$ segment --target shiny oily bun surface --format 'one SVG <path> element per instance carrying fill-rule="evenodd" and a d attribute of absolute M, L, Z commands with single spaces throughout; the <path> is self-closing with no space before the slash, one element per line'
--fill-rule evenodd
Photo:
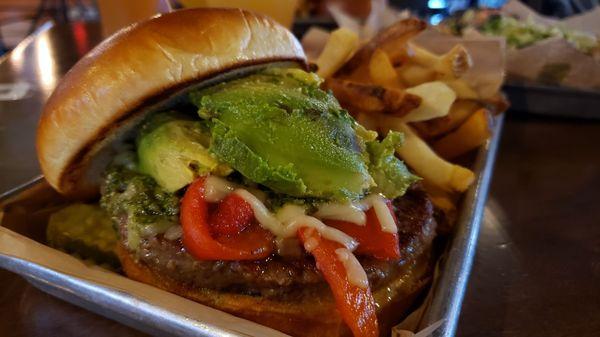
<path fill-rule="evenodd" d="M 84 197 L 97 195 L 100 175 L 110 158 L 106 148 L 117 140 L 147 113 L 146 107 L 155 104 L 186 87 L 235 69 L 274 62 L 290 61 L 305 64 L 305 57 L 299 42 L 288 30 L 266 17 L 238 9 L 188 9 L 161 15 L 125 28 L 101 43 L 76 64 L 64 77 L 58 85 L 45 106 L 38 126 L 36 145 L 41 168 L 49 184 L 64 195 Z"/>

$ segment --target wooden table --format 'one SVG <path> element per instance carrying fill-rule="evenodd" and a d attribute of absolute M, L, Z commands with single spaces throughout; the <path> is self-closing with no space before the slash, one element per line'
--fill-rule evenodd
<path fill-rule="evenodd" d="M 600 335 L 600 199 L 597 191 L 600 186 L 600 122 L 535 118 L 510 110 L 505 125 L 477 252 L 458 330 L 457 336 L 548 336 L 562 336 L 595 337 Z M 0 192 L 39 175 L 33 142 L 36 123 L 43 103 L 62 74 L 89 49 L 99 41 L 99 25 L 77 23 L 72 26 L 56 26 L 40 33 L 0 60 L 0 82 L 28 81 L 34 89 L 27 99 L 0 103 Z M 0 270 L 0 335 L 9 337 L 22 336 L 144 336 L 139 332 L 42 293 L 14 274 Z"/>

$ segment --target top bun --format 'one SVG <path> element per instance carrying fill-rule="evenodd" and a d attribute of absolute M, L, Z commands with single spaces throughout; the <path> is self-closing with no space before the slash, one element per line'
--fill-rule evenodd
<path fill-rule="evenodd" d="M 79 61 L 62 79 L 45 105 L 38 127 L 36 144 L 39 161 L 47 182 L 62 194 L 77 197 L 90 197 L 97 194 L 101 174 L 112 155 L 108 145 L 116 143 L 151 110 L 159 108 L 160 102 L 171 101 L 185 89 L 232 71 L 275 62 L 293 62 L 305 65 L 305 56 L 297 39 L 286 29 L 267 17 L 238 9 L 187 9 L 157 16 L 123 29 L 100 44 Z"/>

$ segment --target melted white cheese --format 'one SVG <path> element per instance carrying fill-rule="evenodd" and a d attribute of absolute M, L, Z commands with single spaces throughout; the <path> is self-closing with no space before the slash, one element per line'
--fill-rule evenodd
<path fill-rule="evenodd" d="M 204 196 L 206 201 L 213 203 L 221 201 L 223 199 L 237 188 L 237 185 L 226 180 L 213 175 L 209 175 L 205 181 L 205 194 Z"/>
<path fill-rule="evenodd" d="M 343 245 L 350 250 L 354 250 L 358 244 L 353 238 L 342 232 L 334 228 L 327 226 L 319 220 L 313 217 L 304 215 L 304 211 L 297 208 L 292 208 L 293 205 L 281 211 L 279 217 L 286 220 L 282 222 L 267 209 L 265 205 L 252 194 L 243 189 L 237 189 L 233 192 L 250 204 L 256 218 L 261 226 L 275 235 L 279 239 L 295 237 L 298 229 L 302 227 L 308 227 L 315 228 L 324 237 L 330 240 L 335 241 Z"/>
<path fill-rule="evenodd" d="M 329 240 L 337 242 L 341 244 L 351 251 L 355 249 L 358 245 L 358 242 L 353 238 L 341 231 L 335 228 L 326 225 L 315 217 L 303 215 L 305 216 L 299 216 L 292 219 L 285 224 L 285 231 L 284 235 L 287 237 L 296 235 L 297 229 L 304 227 L 308 227 L 316 229 L 321 235 L 323 237 Z"/>
<path fill-rule="evenodd" d="M 274 234 L 279 242 L 286 238 L 295 237 L 298 229 L 303 226 L 314 228 L 325 238 L 340 243 L 352 252 L 358 245 L 355 239 L 334 228 L 327 226 L 316 217 L 323 219 L 332 219 L 346 221 L 365 226 L 366 220 L 365 211 L 373 207 L 383 232 L 397 233 L 397 228 L 393 218 L 385 202 L 384 197 L 379 194 L 374 194 L 364 199 L 358 204 L 340 204 L 328 203 L 320 206 L 314 217 L 305 215 L 305 208 L 298 205 L 288 204 L 281 208 L 277 214 L 271 213 L 264 204 L 264 193 L 257 190 L 250 191 L 242 188 L 238 185 L 213 175 L 206 178 L 205 187 L 205 199 L 209 202 L 218 202 L 230 193 L 235 193 L 249 203 L 259 224 L 264 228 Z"/>
<path fill-rule="evenodd" d="M 236 189 L 241 188 L 241 186 L 237 184 L 228 181 L 224 179 L 217 176 L 210 175 L 206 178 L 205 183 L 205 200 L 209 202 L 214 203 L 218 202 L 224 199 L 227 195 L 231 193 Z M 246 189 L 263 203 L 266 201 L 266 193 L 260 190 L 251 188 Z"/>
<path fill-rule="evenodd" d="M 363 289 L 367 289 L 369 285 L 367 276 L 365 271 L 362 266 L 356 258 L 352 252 L 345 248 L 341 248 L 334 250 L 338 258 L 343 264 L 346 271 L 349 283 Z"/>
<path fill-rule="evenodd" d="M 326 219 L 339 220 L 353 223 L 362 226 L 366 225 L 366 216 L 363 210 L 359 206 L 349 203 L 343 204 L 329 203 L 325 203 L 320 205 L 317 211 L 314 216 L 322 219 Z"/>
<path fill-rule="evenodd" d="M 279 209 L 275 216 L 280 222 L 285 223 L 292 220 L 292 219 L 296 217 L 305 215 L 306 209 L 303 207 L 299 205 L 293 204 L 285 204 L 284 206 Z"/>
<path fill-rule="evenodd" d="M 263 191 L 258 189 L 250 188 L 249 187 L 248 191 L 264 204 L 266 202 L 267 198 L 267 194 Z"/>
<path fill-rule="evenodd" d="M 385 202 L 385 198 L 379 194 L 373 194 L 368 197 L 364 199 L 360 202 L 362 208 L 366 210 L 373 207 L 376 215 L 379 221 L 381 228 L 383 232 L 396 233 L 398 232 L 397 226 L 391 213 Z"/>
<path fill-rule="evenodd" d="M 283 237 L 283 227 L 281 223 L 266 207 L 256 196 L 244 189 L 236 189 L 234 192 L 248 203 L 251 207 L 253 211 L 255 218 L 264 229 L 268 230 L 276 236 L 279 237 Z"/>
<path fill-rule="evenodd" d="M 310 253 L 317 247 L 318 243 L 318 241 L 314 238 L 312 237 L 310 238 L 304 242 L 304 247 L 306 251 Z"/>
<path fill-rule="evenodd" d="M 376 216 L 379 221 L 382 231 L 392 233 L 397 233 L 397 226 L 390 211 L 385 202 L 385 198 L 379 194 L 373 194 L 357 203 L 338 204 L 332 203 L 328 203 L 322 204 L 314 215 L 316 217 L 323 219 L 339 220 L 353 223 L 362 226 L 366 225 L 366 216 L 365 212 L 371 208 L 374 208 Z"/>

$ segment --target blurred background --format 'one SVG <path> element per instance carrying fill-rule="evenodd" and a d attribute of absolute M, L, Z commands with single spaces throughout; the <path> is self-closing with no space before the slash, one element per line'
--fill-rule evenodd
<path fill-rule="evenodd" d="M 120 22 L 131 22 L 164 10 L 167 5 L 175 8 L 205 6 L 228 6 L 253 8 L 277 17 L 279 21 L 289 26 L 295 17 L 298 22 L 307 24 L 320 23 L 325 26 L 332 22 L 328 7 L 335 3 L 357 18 L 365 18 L 370 11 L 370 1 L 360 0 L 253 0 L 174 0 L 167 2 L 163 0 L 131 1 L 107 0 L 0 0 L 0 55 L 10 50 L 29 34 L 49 20 L 57 22 L 88 21 L 98 21 L 104 11 L 103 24 L 105 33 L 115 30 Z M 408 9 L 434 24 L 438 23 L 447 16 L 470 7 L 479 7 L 498 8 L 504 4 L 506 0 L 389 0 L 390 5 L 399 9 Z M 585 11 L 597 5 L 599 0 L 527 0 L 523 2 L 540 13 L 552 16 L 564 17 Z"/>

